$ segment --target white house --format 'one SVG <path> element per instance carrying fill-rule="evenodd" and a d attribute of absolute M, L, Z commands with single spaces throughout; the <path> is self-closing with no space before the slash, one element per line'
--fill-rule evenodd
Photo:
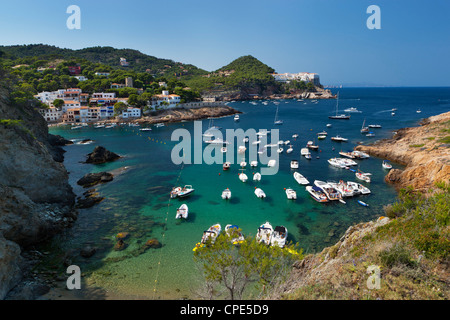
<path fill-rule="evenodd" d="M 166 108 L 170 108 L 174 107 L 178 104 L 179 104 L 181 99 L 179 95 L 171 94 L 168 93 L 170 92 L 165 90 L 160 94 L 152 96 L 151 101 L 151 105 L 155 107 L 160 107 L 162 103 L 164 105 L 163 107 Z M 165 106 L 163 103 L 163 102 L 166 102 Z"/>
<path fill-rule="evenodd" d="M 128 107 L 127 110 L 123 111 L 121 116 L 123 119 L 134 118 L 140 118 L 141 116 L 141 110 L 140 108 L 132 107 Z"/>
<path fill-rule="evenodd" d="M 110 73 L 108 72 L 96 72 L 95 75 L 98 76 L 102 76 L 109 77 Z"/>
<path fill-rule="evenodd" d="M 71 100 L 66 100 L 63 105 L 62 108 L 62 110 L 64 113 L 71 109 L 79 109 L 80 107 L 81 106 L 79 101 Z"/>
<path fill-rule="evenodd" d="M 74 77 L 80 81 L 80 82 L 85 81 L 86 81 L 89 79 L 84 76 L 76 76 Z"/>
<path fill-rule="evenodd" d="M 289 83 L 289 82 L 294 80 L 306 82 L 305 83 L 311 82 L 315 85 L 319 85 L 320 83 L 319 75 L 316 73 L 301 72 L 299 73 L 294 73 L 272 74 L 272 75 L 276 81 Z"/>
<path fill-rule="evenodd" d="M 103 93 L 94 93 L 92 94 L 92 98 L 105 99 L 114 99 L 116 96 L 114 92 L 110 93 L 105 93 L 101 92 Z"/>
<path fill-rule="evenodd" d="M 47 122 L 55 122 L 59 121 L 62 117 L 64 112 L 61 110 L 54 107 L 50 107 L 46 109 L 41 109 L 39 110 L 42 115 Z"/>

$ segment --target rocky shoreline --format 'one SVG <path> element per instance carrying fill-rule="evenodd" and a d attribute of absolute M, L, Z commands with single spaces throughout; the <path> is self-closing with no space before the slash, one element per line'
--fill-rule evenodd
<path fill-rule="evenodd" d="M 425 191 L 431 187 L 437 182 L 450 180 L 450 143 L 449 139 L 450 127 L 450 111 L 436 116 L 431 117 L 422 121 L 420 127 L 405 128 L 398 130 L 393 138 L 381 140 L 371 145 L 359 145 L 354 149 L 363 151 L 373 156 L 389 160 L 406 166 L 405 170 L 396 169 L 392 169 L 385 178 L 385 182 L 392 183 L 398 189 L 410 186 L 419 191 Z"/>

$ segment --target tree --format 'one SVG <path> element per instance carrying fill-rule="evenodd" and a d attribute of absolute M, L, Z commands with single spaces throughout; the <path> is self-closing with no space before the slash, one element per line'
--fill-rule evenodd
<path fill-rule="evenodd" d="M 55 99 L 53 102 L 53 106 L 56 108 L 61 108 L 64 104 L 64 100 L 60 99 Z"/>
<path fill-rule="evenodd" d="M 194 260 L 201 271 L 206 285 L 207 295 L 210 299 L 227 291 L 227 298 L 232 300 L 237 299 L 242 299 L 246 289 L 249 285 L 256 284 L 261 290 L 263 294 L 267 286 L 274 285 L 277 281 L 281 281 L 285 275 L 287 275 L 291 265 L 296 260 L 303 259 L 302 251 L 295 246 L 290 244 L 282 249 L 276 246 L 270 247 L 259 243 L 254 239 L 247 239 L 237 246 L 232 243 L 232 239 L 236 237 L 240 230 L 235 230 L 230 235 L 226 234 L 222 234 L 217 237 L 214 244 L 208 243 L 198 248 L 194 254 Z"/>
<path fill-rule="evenodd" d="M 123 111 L 127 110 L 127 105 L 123 102 L 118 102 L 114 104 L 114 115 L 116 116 L 122 114 Z"/>

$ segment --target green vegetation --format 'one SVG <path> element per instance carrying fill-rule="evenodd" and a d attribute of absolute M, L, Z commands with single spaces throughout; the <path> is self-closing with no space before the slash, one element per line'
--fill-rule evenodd
<path fill-rule="evenodd" d="M 450 136 L 446 136 L 442 138 L 437 141 L 440 142 L 447 144 L 450 143 Z"/>
<path fill-rule="evenodd" d="M 293 262 L 303 258 L 302 250 L 291 244 L 282 249 L 277 247 L 260 244 L 254 239 L 248 239 L 238 245 L 232 244 L 232 239 L 237 236 L 238 230 L 235 234 L 228 235 L 224 234 L 219 235 L 213 245 L 208 244 L 196 250 L 194 254 L 194 260 L 197 264 L 204 278 L 204 292 L 199 294 L 208 299 L 241 299 L 250 293 L 246 291 L 258 290 L 262 294 L 271 287 L 285 278 L 288 274 Z"/>
<path fill-rule="evenodd" d="M 415 148 L 419 148 L 424 146 L 426 144 L 413 144 L 415 145 L 411 145 L 408 147 Z"/>

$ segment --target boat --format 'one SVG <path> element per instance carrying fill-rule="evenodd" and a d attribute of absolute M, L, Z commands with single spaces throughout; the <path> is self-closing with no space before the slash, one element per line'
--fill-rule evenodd
<path fill-rule="evenodd" d="M 263 147 L 261 149 L 261 146 L 258 150 L 258 154 L 264 154 L 267 150 L 267 148 Z"/>
<path fill-rule="evenodd" d="M 351 159 L 355 159 L 356 157 L 353 153 L 352 151 L 345 152 L 341 151 L 340 150 L 339 155 L 340 155 L 344 157 L 351 158 Z"/>
<path fill-rule="evenodd" d="M 310 155 L 310 152 L 308 148 L 302 148 L 300 152 L 301 155 L 304 156 Z"/>
<path fill-rule="evenodd" d="M 332 127 L 332 124 L 327 124 L 326 127 Z"/>
<path fill-rule="evenodd" d="M 288 149 L 287 148 L 286 153 L 290 153 L 294 150 L 293 149 L 291 144 Z"/>
<path fill-rule="evenodd" d="M 388 160 L 384 160 L 382 163 L 382 167 L 385 169 L 389 169 L 388 170 L 392 169 L 392 165 L 390 164 Z"/>
<path fill-rule="evenodd" d="M 284 191 L 286 192 L 287 199 L 292 200 L 293 200 L 297 199 L 297 195 L 295 191 L 296 190 L 290 189 L 292 188 L 288 188 Z"/>
<path fill-rule="evenodd" d="M 362 194 L 364 195 L 369 194 L 371 193 L 370 189 L 362 185 L 362 184 L 350 181 L 347 181 L 347 184 L 352 187 L 356 195 L 357 194 Z"/>
<path fill-rule="evenodd" d="M 245 152 L 247 148 L 244 146 L 239 146 L 238 149 L 238 153 L 241 154 L 245 153 Z"/>
<path fill-rule="evenodd" d="M 299 165 L 298 161 L 296 160 L 291 160 L 290 167 L 292 169 L 298 169 Z"/>
<path fill-rule="evenodd" d="M 244 143 L 248 143 L 249 139 L 248 137 L 244 137 L 243 140 Z"/>
<path fill-rule="evenodd" d="M 226 147 L 222 147 L 221 150 L 222 153 L 226 153 L 227 152 L 227 148 Z"/>
<path fill-rule="evenodd" d="M 417 113 L 421 113 L 421 110 L 419 109 L 415 112 Z"/>
<path fill-rule="evenodd" d="M 261 141 L 259 140 L 255 140 L 257 141 L 253 141 L 252 144 L 255 145 L 259 144 Z"/>
<path fill-rule="evenodd" d="M 188 206 L 186 204 L 182 204 L 177 210 L 176 217 L 176 219 L 181 219 L 179 218 L 187 219 L 188 215 Z"/>
<path fill-rule="evenodd" d="M 152 131 L 152 129 L 150 128 L 142 128 L 138 130 L 141 131 L 145 131 L 143 132 L 148 131 Z"/>
<path fill-rule="evenodd" d="M 372 124 L 367 126 L 370 128 L 381 128 L 382 126 L 378 124 Z"/>
<path fill-rule="evenodd" d="M 181 191 L 179 191 L 178 196 L 179 197 L 185 197 L 190 195 L 191 194 L 195 191 L 191 185 L 185 185 Z"/>
<path fill-rule="evenodd" d="M 316 134 L 319 136 L 327 136 L 327 132 L 326 131 L 323 131 Z"/>
<path fill-rule="evenodd" d="M 293 176 L 296 181 L 300 184 L 302 185 L 306 185 L 309 184 L 309 181 L 301 174 L 297 172 L 294 172 Z"/>
<path fill-rule="evenodd" d="M 260 181 L 261 179 L 261 174 L 258 172 L 254 174 L 253 179 L 255 181 Z"/>
<path fill-rule="evenodd" d="M 260 130 L 256 133 L 258 137 L 259 136 L 265 136 L 269 134 L 271 134 L 269 133 L 271 132 L 266 129 L 262 129 Z"/>
<path fill-rule="evenodd" d="M 83 127 L 81 126 L 75 126 L 71 127 L 71 130 L 81 129 Z"/>
<path fill-rule="evenodd" d="M 360 131 L 361 133 L 365 133 L 369 132 L 369 127 L 366 127 L 365 124 L 365 118 L 364 120 Z"/>
<path fill-rule="evenodd" d="M 324 203 L 329 201 L 326 195 L 322 190 L 322 189 L 316 186 L 307 186 L 306 189 L 307 192 L 310 193 L 311 197 L 318 202 Z"/>
<path fill-rule="evenodd" d="M 159 128 L 160 127 L 164 127 L 165 126 L 164 123 L 159 123 L 155 124 L 155 127 Z"/>
<path fill-rule="evenodd" d="M 273 233 L 273 229 L 272 225 L 268 222 L 263 223 L 258 229 L 256 236 L 256 239 L 258 243 L 267 244 L 265 245 L 270 245 L 271 242 L 270 241 Z"/>
<path fill-rule="evenodd" d="M 366 134 L 366 137 L 373 137 L 376 135 L 372 132 L 368 132 L 370 133 Z"/>
<path fill-rule="evenodd" d="M 97 125 L 93 127 L 97 129 L 99 128 L 103 128 L 106 126 L 102 124 L 101 125 Z"/>
<path fill-rule="evenodd" d="M 270 159 L 267 165 L 269 167 L 274 167 L 276 164 L 276 160 L 272 159 L 271 161 Z"/>
<path fill-rule="evenodd" d="M 236 122 L 240 120 L 239 116 L 237 113 L 234 117 L 234 121 L 236 121 Z"/>
<path fill-rule="evenodd" d="M 331 140 L 339 142 L 346 142 L 349 140 L 346 138 L 344 138 L 339 135 L 334 136 L 336 137 L 331 137 Z"/>
<path fill-rule="evenodd" d="M 335 167 L 343 169 L 348 169 L 348 166 L 344 163 L 338 158 L 332 158 L 328 160 L 327 160 L 329 164 Z"/>
<path fill-rule="evenodd" d="M 223 165 L 223 170 L 228 170 L 230 168 L 231 164 L 230 162 L 225 162 Z"/>
<path fill-rule="evenodd" d="M 250 166 L 253 167 L 257 167 L 258 163 L 257 161 L 251 161 Z"/>
<path fill-rule="evenodd" d="M 360 159 L 366 159 L 371 157 L 366 153 L 361 151 L 355 150 L 351 153 L 355 158 Z"/>
<path fill-rule="evenodd" d="M 276 226 L 272 234 L 271 240 L 270 241 L 271 245 L 276 246 L 278 246 L 282 248 L 285 246 L 288 234 L 288 231 L 286 227 L 282 226 Z"/>
<path fill-rule="evenodd" d="M 274 122 L 275 125 L 279 125 L 283 124 L 283 121 L 279 119 L 278 118 L 278 105 L 277 108 L 275 117 Z"/>
<path fill-rule="evenodd" d="M 351 107 L 346 109 L 345 108 L 344 112 L 351 113 L 359 113 L 363 112 L 354 107 Z"/>
<path fill-rule="evenodd" d="M 316 150 L 320 147 L 318 146 L 313 144 L 315 143 L 312 141 L 308 141 L 307 146 L 307 148 L 311 149 Z"/>
<path fill-rule="evenodd" d="M 281 153 L 285 150 L 282 148 L 278 148 L 277 151 L 277 153 Z"/>
<path fill-rule="evenodd" d="M 239 178 L 242 182 L 246 182 L 248 180 L 248 176 L 244 173 L 242 171 L 239 175 Z"/>
<path fill-rule="evenodd" d="M 287 141 L 284 141 L 285 146 L 286 145 L 290 144 L 290 140 L 285 140 Z"/>
<path fill-rule="evenodd" d="M 225 228 L 225 233 L 231 238 L 231 242 L 232 244 L 237 245 L 243 242 L 244 242 L 245 238 L 244 237 L 240 231 L 239 227 L 236 225 L 227 224 Z"/>
<path fill-rule="evenodd" d="M 284 145 L 284 141 L 283 140 L 279 140 L 281 141 L 278 141 L 277 145 Z"/>
<path fill-rule="evenodd" d="M 227 200 L 231 198 L 231 191 L 227 188 L 224 190 L 223 190 L 221 195 L 222 199 Z"/>
<path fill-rule="evenodd" d="M 307 160 L 311 160 L 312 158 L 311 154 L 306 154 L 305 157 Z"/>
<path fill-rule="evenodd" d="M 206 244 L 209 243 L 213 244 L 218 236 L 221 232 L 221 226 L 220 224 L 216 224 L 212 226 L 209 229 L 204 231 L 201 241 L 202 244 Z"/>
<path fill-rule="evenodd" d="M 339 98 L 339 94 L 338 92 L 337 97 L 336 110 L 336 114 L 334 116 L 330 116 L 327 118 L 332 119 L 339 119 L 337 120 L 341 119 L 346 120 L 350 119 L 350 116 L 348 115 L 342 114 L 338 114 L 338 104 Z"/>
<path fill-rule="evenodd" d="M 360 200 L 356 201 L 363 206 L 368 207 L 370 206 L 366 203 Z"/>
<path fill-rule="evenodd" d="M 222 145 L 224 144 L 228 144 L 230 143 L 220 138 L 217 138 L 213 140 L 209 140 L 205 141 L 205 143 L 212 144 L 218 144 Z"/>
<path fill-rule="evenodd" d="M 358 170 L 359 171 L 355 173 L 357 174 L 355 174 L 357 179 L 362 180 L 368 183 L 372 182 L 371 181 L 370 176 L 372 174 L 368 173 L 364 173 Z"/>
<path fill-rule="evenodd" d="M 329 200 L 333 201 L 338 200 L 342 200 L 342 195 L 334 188 L 326 182 L 318 180 L 315 180 L 314 183 L 315 186 L 322 189 L 322 190 L 326 195 Z"/>
<path fill-rule="evenodd" d="M 266 198 L 266 194 L 264 192 L 261 188 L 256 188 L 254 192 L 257 197 L 262 199 Z"/>
<path fill-rule="evenodd" d="M 358 193 L 354 188 L 353 186 L 347 183 L 342 180 L 340 180 L 339 183 L 332 181 L 327 181 L 327 183 L 341 193 L 342 197 L 352 197 Z"/>
<path fill-rule="evenodd" d="M 170 198 L 174 198 L 178 197 L 179 192 L 183 189 L 180 187 L 174 187 L 170 193 Z"/>
<path fill-rule="evenodd" d="M 326 136 L 324 135 L 319 135 L 318 138 L 320 140 L 326 139 Z"/>
<path fill-rule="evenodd" d="M 391 115 L 394 116 L 395 114 L 395 112 L 391 112 Z"/>
<path fill-rule="evenodd" d="M 296 139 L 298 136 L 298 134 L 294 134 L 293 133 L 292 138 Z"/>

